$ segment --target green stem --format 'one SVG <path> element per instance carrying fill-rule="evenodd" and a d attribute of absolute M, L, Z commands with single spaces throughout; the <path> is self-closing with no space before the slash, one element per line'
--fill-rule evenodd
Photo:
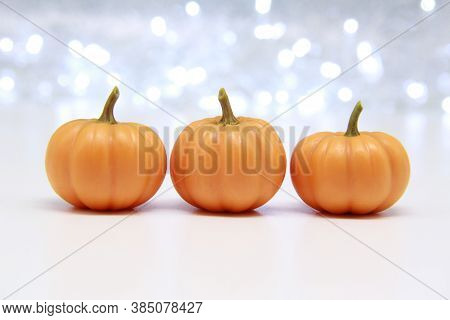
<path fill-rule="evenodd" d="M 117 122 L 114 117 L 114 112 L 113 114 L 115 103 L 116 103 L 118 99 L 120 94 L 119 90 L 116 85 L 113 89 L 106 102 L 102 113 L 100 117 L 99 116 L 98 121 L 101 121 L 106 122 L 110 124 L 116 124 Z"/>
<path fill-rule="evenodd" d="M 232 109 L 229 100 L 228 96 L 224 88 L 221 88 L 219 91 L 218 99 L 221 105 L 222 109 L 222 117 L 219 121 L 219 124 L 226 125 L 235 125 L 239 124 L 239 122 L 232 112 Z"/>
<path fill-rule="evenodd" d="M 358 120 L 363 108 L 360 101 L 359 100 L 354 108 L 349 120 L 347 130 L 344 136 L 351 137 L 359 136 L 360 134 L 358 130 Z"/>

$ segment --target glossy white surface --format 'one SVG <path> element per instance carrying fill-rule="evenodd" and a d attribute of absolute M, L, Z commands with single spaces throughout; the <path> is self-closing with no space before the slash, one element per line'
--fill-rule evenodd
<path fill-rule="evenodd" d="M 361 119 L 361 129 L 387 131 L 401 139 L 410 154 L 412 173 L 409 187 L 403 198 L 390 210 L 381 215 L 362 217 L 328 217 L 332 223 L 314 213 L 301 202 L 281 191 L 267 204 L 253 213 L 230 216 L 202 213 L 184 203 L 172 189 L 163 194 L 171 185 L 169 176 L 153 201 L 138 209 L 129 218 L 119 223 L 129 212 L 107 215 L 73 209 L 54 194 L 47 181 L 44 168 L 44 153 L 49 136 L 57 126 L 52 113 L 34 108 L 24 108 L 22 114 L 6 109 L 1 112 L 0 140 L 2 148 L 1 158 L 0 223 L 0 296 L 6 296 L 62 259 L 63 261 L 16 293 L 11 298 L 70 299 L 111 299 L 164 298 L 169 299 L 314 298 L 437 299 L 441 297 L 396 267 L 332 224 L 336 224 L 445 296 L 450 296 L 450 276 L 448 191 L 450 187 L 450 125 L 438 117 L 421 115 L 414 118 L 398 115 L 378 118 L 370 107 Z M 345 122 L 345 115 L 330 118 L 318 117 L 309 119 L 312 133 L 332 122 Z M 288 175 L 282 188 L 295 195 Z"/>

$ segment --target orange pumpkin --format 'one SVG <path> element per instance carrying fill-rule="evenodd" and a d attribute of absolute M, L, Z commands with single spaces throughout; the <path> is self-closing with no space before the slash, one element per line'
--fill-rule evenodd
<path fill-rule="evenodd" d="M 339 214 L 345 213 L 364 214 L 379 212 L 391 207 L 403 194 L 407 186 L 410 173 L 410 168 L 408 156 L 401 143 L 393 137 L 383 132 L 359 132 L 357 125 L 358 119 L 362 109 L 361 103 L 358 102 L 351 115 L 346 133 L 320 132 L 307 137 L 298 143 L 291 158 L 291 175 L 293 184 L 297 192 L 304 202 L 316 210 Z"/>
<path fill-rule="evenodd" d="M 286 158 L 283 146 L 275 130 L 266 122 L 260 119 L 241 117 L 236 118 L 233 113 L 225 90 L 221 88 L 219 92 L 219 99 L 223 113 L 222 117 L 209 118 L 193 122 L 182 131 L 173 148 L 170 161 L 170 172 L 173 183 L 177 191 L 183 199 L 193 206 L 210 211 L 233 212 L 239 212 L 251 210 L 263 205 L 278 191 L 284 178 L 286 167 Z"/>
<path fill-rule="evenodd" d="M 148 127 L 135 123 L 118 123 L 115 119 L 113 113 L 114 106 L 119 96 L 119 92 L 116 86 L 107 100 L 102 114 L 99 119 L 82 119 L 69 122 L 58 128 L 51 138 L 46 152 L 46 169 L 49 180 L 56 193 L 68 202 L 77 207 L 98 210 L 118 210 L 132 208 L 145 202 L 153 196 L 159 188 L 164 178 L 166 170 L 166 155 L 164 146 L 157 134 Z"/>

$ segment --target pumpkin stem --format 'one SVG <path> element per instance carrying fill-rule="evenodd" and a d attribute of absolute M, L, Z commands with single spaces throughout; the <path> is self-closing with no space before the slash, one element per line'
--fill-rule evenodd
<path fill-rule="evenodd" d="M 218 123 L 224 125 L 235 125 L 239 124 L 239 122 L 232 112 L 232 109 L 229 100 L 228 96 L 224 88 L 221 88 L 219 91 L 218 99 L 221 105 L 222 109 L 222 117 L 219 121 Z"/>
<path fill-rule="evenodd" d="M 361 102 L 362 101 L 358 101 L 354 108 L 349 120 L 347 130 L 345 134 L 345 136 L 350 137 L 359 136 L 360 134 L 358 130 L 358 120 L 361 113 L 363 109 Z"/>
<path fill-rule="evenodd" d="M 107 122 L 110 124 L 116 124 L 117 122 L 114 117 L 114 112 L 113 114 L 115 103 L 116 103 L 118 99 L 120 94 L 119 90 L 116 85 L 113 89 L 106 102 L 102 113 L 98 120 L 100 121 Z"/>

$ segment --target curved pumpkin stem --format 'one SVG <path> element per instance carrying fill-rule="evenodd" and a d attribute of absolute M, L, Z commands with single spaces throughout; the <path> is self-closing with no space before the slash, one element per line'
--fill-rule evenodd
<path fill-rule="evenodd" d="M 116 103 L 118 99 L 120 94 L 119 90 L 116 85 L 113 89 L 106 102 L 102 113 L 98 120 L 100 121 L 107 122 L 110 124 L 116 124 L 117 122 L 114 117 L 114 112 L 113 114 L 115 103 Z"/>
<path fill-rule="evenodd" d="M 235 125 L 239 124 L 239 122 L 232 112 L 232 109 L 229 100 L 228 96 L 224 88 L 221 88 L 219 91 L 218 99 L 221 105 L 222 109 L 222 117 L 219 121 L 218 123 L 224 125 Z"/>
<path fill-rule="evenodd" d="M 358 120 L 361 113 L 363 109 L 361 102 L 359 100 L 354 108 L 349 120 L 347 130 L 345 134 L 345 136 L 350 137 L 359 136 L 360 134 L 358 130 Z"/>

